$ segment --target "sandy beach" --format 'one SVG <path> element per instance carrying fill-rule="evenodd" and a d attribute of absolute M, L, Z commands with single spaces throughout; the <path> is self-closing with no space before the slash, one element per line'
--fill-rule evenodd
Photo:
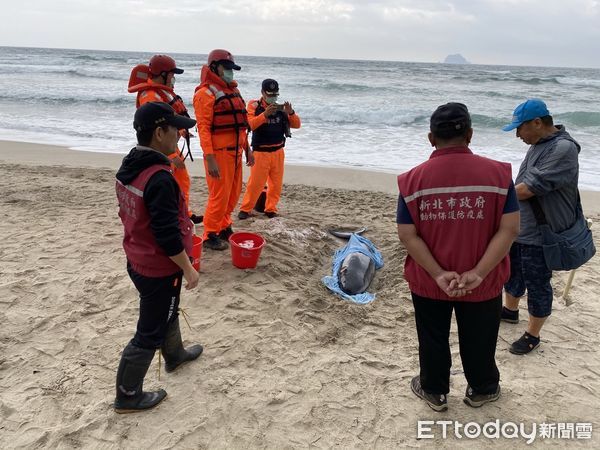
<path fill-rule="evenodd" d="M 199 360 L 172 374 L 159 373 L 157 356 L 145 380 L 145 388 L 164 387 L 168 399 L 151 412 L 120 416 L 113 412 L 115 374 L 121 351 L 136 329 L 138 295 L 126 273 L 120 221 L 114 191 L 114 174 L 123 155 L 83 152 L 36 144 L 0 142 L 1 225 L 5 234 L 0 251 L 0 448 L 388 448 L 437 446 L 442 448 L 527 447 L 524 439 L 443 439 L 438 428 L 435 439 L 417 439 L 418 420 L 452 420 L 482 424 L 492 421 L 523 423 L 530 430 L 533 423 L 593 423 L 593 432 L 590 440 L 537 438 L 532 448 L 600 448 L 600 256 L 577 271 L 571 293 L 572 305 L 566 306 L 562 294 L 568 273 L 554 273 L 554 312 L 542 331 L 542 346 L 531 355 L 520 357 L 508 353 L 508 345 L 524 332 L 527 317 L 526 302 L 521 303 L 521 324 L 501 324 L 497 355 L 503 395 L 499 401 L 475 410 L 461 403 L 466 385 L 460 361 L 456 328 L 451 333 L 453 364 L 448 413 L 435 413 L 411 393 L 409 381 L 418 371 L 418 349 L 410 294 L 402 273 L 405 251 L 397 238 L 395 220 L 397 186 L 393 174 L 288 165 L 279 216 L 270 220 L 261 215 L 234 225 L 234 229 L 261 233 L 267 242 L 256 270 L 239 270 L 232 266 L 229 252 L 202 254 L 200 287 L 181 295 L 191 329 L 182 321 L 184 343 L 202 343 L 206 349 Z M 378 298 L 367 306 L 354 305 L 332 295 L 319 280 L 330 272 L 333 252 L 345 243 L 325 232 L 331 226 L 368 227 L 366 235 L 381 250 L 385 262 L 370 289 Z M 192 165 L 192 208 L 202 209 L 207 195 L 200 157 Z M 582 192 L 584 210 L 594 221 L 596 247 L 600 248 L 600 192 Z"/>

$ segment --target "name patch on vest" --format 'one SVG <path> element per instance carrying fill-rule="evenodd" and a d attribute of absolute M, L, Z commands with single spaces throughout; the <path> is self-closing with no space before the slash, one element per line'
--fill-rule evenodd
<path fill-rule="evenodd" d="M 485 220 L 484 210 L 486 199 L 481 192 L 503 195 L 507 195 L 508 189 L 500 188 L 493 186 L 463 186 L 461 187 L 435 188 L 419 191 L 405 198 L 406 203 L 414 201 L 418 201 L 419 216 L 421 221 Z"/>

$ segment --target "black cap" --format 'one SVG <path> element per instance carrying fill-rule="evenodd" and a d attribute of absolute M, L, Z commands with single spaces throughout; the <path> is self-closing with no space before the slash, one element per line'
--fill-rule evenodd
<path fill-rule="evenodd" d="M 461 103 L 449 103 L 439 106 L 434 112 L 430 119 L 430 129 L 433 134 L 447 138 L 463 135 L 467 129 L 471 128 L 471 120 L 469 112 L 466 106 Z"/>
<path fill-rule="evenodd" d="M 179 129 L 187 129 L 193 127 L 196 123 L 196 121 L 188 117 L 177 115 L 172 107 L 166 103 L 162 102 L 149 102 L 138 108 L 134 116 L 133 128 L 138 132 L 148 130 L 153 130 L 163 124 L 171 125 Z"/>
<path fill-rule="evenodd" d="M 270 94 L 276 94 L 279 92 L 279 88 L 278 83 L 276 80 L 272 79 L 264 79 L 262 83 L 262 89 L 265 93 Z"/>
<path fill-rule="evenodd" d="M 241 70 L 241 67 L 233 62 L 233 61 L 222 59 L 224 60 L 219 60 L 217 64 L 218 64 L 222 65 L 225 69 L 240 70 Z"/>

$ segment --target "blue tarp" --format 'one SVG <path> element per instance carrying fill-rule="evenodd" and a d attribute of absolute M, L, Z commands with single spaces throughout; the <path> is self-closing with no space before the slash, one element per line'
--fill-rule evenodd
<path fill-rule="evenodd" d="M 357 304 L 367 304 L 375 300 L 375 294 L 371 294 L 367 292 L 359 294 L 351 295 L 344 292 L 339 286 L 338 273 L 341 265 L 343 261 L 348 254 L 358 252 L 364 254 L 373 260 L 377 270 L 383 267 L 383 259 L 381 254 L 372 242 L 366 238 L 356 234 L 352 234 L 347 244 L 336 251 L 333 257 L 332 276 L 326 276 L 322 278 L 323 284 L 330 290 L 342 298 Z"/>

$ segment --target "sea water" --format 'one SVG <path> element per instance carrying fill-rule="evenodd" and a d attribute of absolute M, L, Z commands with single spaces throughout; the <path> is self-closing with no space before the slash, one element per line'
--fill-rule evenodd
<path fill-rule="evenodd" d="M 290 101 L 302 120 L 302 128 L 294 131 L 286 146 L 286 162 L 299 164 L 359 168 L 377 171 L 400 173 L 427 159 L 432 150 L 427 139 L 429 116 L 438 105 L 451 101 L 466 103 L 471 113 L 475 132 L 471 147 L 476 153 L 512 163 L 515 175 L 528 147 L 511 132 L 501 132 L 501 127 L 510 121 L 513 108 L 530 96 L 545 99 L 556 122 L 564 125 L 582 147 L 580 155 L 580 188 L 600 191 L 600 69 L 466 65 L 423 63 L 235 56 L 243 70 L 235 73 L 243 97 L 248 101 L 260 97 L 261 80 L 274 77 L 280 84 L 280 101 Z M 150 59 L 152 53 L 29 48 L 0 47 L 0 139 L 65 145 L 78 150 L 127 153 L 135 142 L 132 120 L 135 109 L 135 95 L 126 91 L 131 68 Z M 206 54 L 171 54 L 185 72 L 176 78 L 175 91 L 181 96 L 193 115 L 192 99 L 202 65 L 206 60 Z M 191 145 L 196 156 L 202 155 L 197 137 Z"/>

